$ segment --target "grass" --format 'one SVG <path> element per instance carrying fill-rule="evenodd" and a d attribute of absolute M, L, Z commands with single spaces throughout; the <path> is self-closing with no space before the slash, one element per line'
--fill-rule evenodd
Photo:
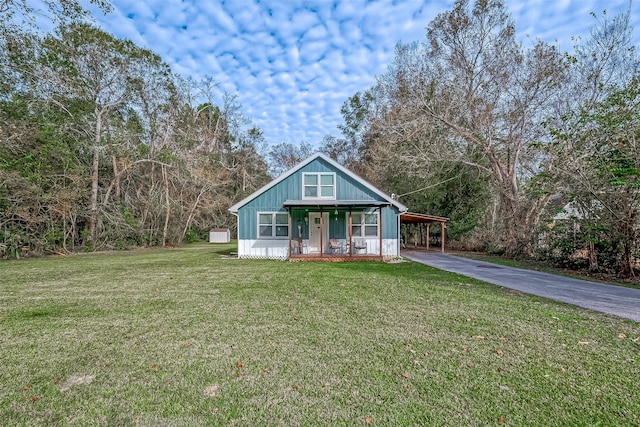
<path fill-rule="evenodd" d="M 200 244 L 169 250 L 155 250 L 0 263 L 0 425 L 141 425 L 146 426 L 249 425 L 479 425 L 640 425 L 639 324 L 526 295 L 413 263 L 303 263 L 223 259 L 232 247 Z"/>

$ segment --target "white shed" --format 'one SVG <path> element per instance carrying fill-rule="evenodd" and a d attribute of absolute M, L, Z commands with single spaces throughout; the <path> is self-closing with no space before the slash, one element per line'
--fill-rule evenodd
<path fill-rule="evenodd" d="M 218 228 L 216 229 L 211 229 L 209 235 L 209 243 L 226 243 L 230 242 L 230 230 L 225 228 Z"/>

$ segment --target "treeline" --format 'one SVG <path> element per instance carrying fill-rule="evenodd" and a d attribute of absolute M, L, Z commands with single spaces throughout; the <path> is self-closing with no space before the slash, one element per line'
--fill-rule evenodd
<path fill-rule="evenodd" d="M 640 107 L 639 63 L 628 12 L 615 16 L 593 14 L 594 26 L 589 37 L 575 40 L 573 52 L 561 52 L 557 45 L 538 40 L 517 41 L 515 23 L 501 0 L 457 0 L 452 10 L 441 13 L 427 25 L 425 41 L 397 44 L 394 60 L 374 86 L 349 98 L 343 105 L 342 137 L 325 137 L 324 149 L 388 192 L 394 192 L 412 210 L 450 217 L 448 233 L 466 248 L 503 253 L 511 257 L 537 257 L 562 266 L 582 267 L 631 277 L 638 272 L 640 209 Z"/>
<path fill-rule="evenodd" d="M 0 252 L 6 257 L 16 257 L 26 253 L 61 253 L 80 250 L 97 250 L 146 245 L 172 245 L 199 238 L 211 227 L 234 227 L 234 221 L 227 211 L 231 203 L 249 194 L 269 180 L 266 162 L 258 152 L 265 140 L 259 128 L 249 126 L 234 96 L 228 95 L 217 103 L 213 97 L 214 81 L 193 82 L 175 74 L 159 56 L 128 41 L 118 39 L 88 23 L 87 14 L 77 2 L 47 2 L 50 21 L 60 23 L 53 32 L 45 34 L 38 31 L 32 18 L 36 13 L 21 2 L 3 2 L 0 9 L 1 26 L 0 149 Z M 102 9 L 108 10 L 109 4 L 99 2 Z"/>
<path fill-rule="evenodd" d="M 425 40 L 398 44 L 393 61 L 374 86 L 347 99 L 342 106 L 341 136 L 326 136 L 318 148 L 417 211 L 451 218 L 447 233 L 465 248 L 503 253 L 512 257 L 536 257 L 561 265 L 632 276 L 638 272 L 640 217 L 640 68 L 628 12 L 615 16 L 594 16 L 594 26 L 588 38 L 576 39 L 571 53 L 540 40 L 517 41 L 515 23 L 501 0 L 456 0 L 453 9 L 440 14 L 427 25 Z M 49 33 L 38 32 L 29 2 L 0 2 L 0 251 L 4 257 L 28 252 L 47 253 L 174 244 L 197 239 L 211 227 L 235 227 L 227 208 L 317 149 L 311 144 L 267 144 L 260 129 L 251 125 L 232 94 L 216 101 L 213 80 L 195 82 L 175 74 L 157 54 L 95 28 L 78 0 L 43 1 L 55 30 Z M 108 13 L 109 5 L 105 0 L 91 1 Z"/>

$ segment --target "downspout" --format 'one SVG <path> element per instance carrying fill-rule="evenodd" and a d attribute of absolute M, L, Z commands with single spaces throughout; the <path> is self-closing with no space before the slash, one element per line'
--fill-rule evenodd
<path fill-rule="evenodd" d="M 236 224 L 237 236 L 236 236 L 238 244 L 237 252 L 238 254 L 238 258 L 240 258 L 240 242 L 239 233 L 240 229 L 239 222 L 239 214 L 236 212 L 229 212 L 236 217 Z"/>

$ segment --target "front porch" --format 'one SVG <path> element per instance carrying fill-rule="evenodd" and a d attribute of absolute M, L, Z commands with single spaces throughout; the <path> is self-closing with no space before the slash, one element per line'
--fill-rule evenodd
<path fill-rule="evenodd" d="M 288 244 L 289 261 L 357 261 L 382 260 L 384 256 L 396 252 L 397 239 L 383 239 L 383 208 L 390 204 L 374 201 L 313 201 L 285 201 L 283 207 L 287 210 L 289 222 Z"/>
<path fill-rule="evenodd" d="M 299 262 L 345 262 L 368 261 L 379 261 L 383 260 L 383 257 L 376 255 L 338 255 L 324 254 L 320 256 L 316 254 L 305 255 L 301 254 L 292 254 L 289 258 L 290 261 Z"/>

